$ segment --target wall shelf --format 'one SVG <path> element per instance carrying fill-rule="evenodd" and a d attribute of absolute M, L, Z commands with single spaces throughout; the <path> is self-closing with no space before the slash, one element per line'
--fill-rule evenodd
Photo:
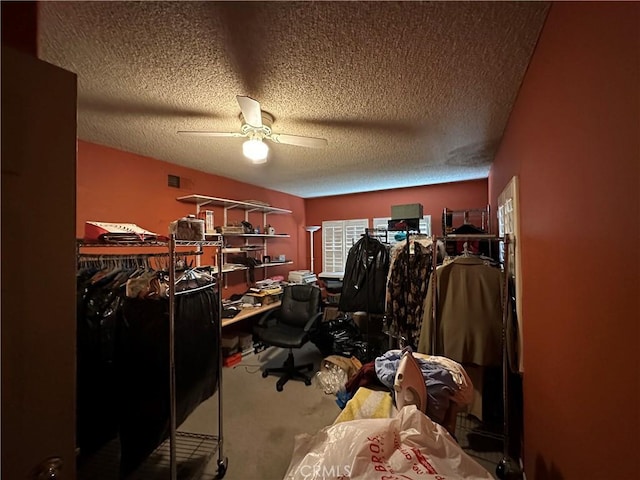
<path fill-rule="evenodd" d="M 264 246 L 241 246 L 239 247 L 226 247 L 222 248 L 222 253 L 242 253 L 251 252 L 262 251 L 264 250 Z"/>
<path fill-rule="evenodd" d="M 256 267 L 256 268 L 263 267 L 280 266 L 283 265 L 288 265 L 293 264 L 293 261 L 289 260 L 291 261 L 278 262 L 274 262 L 264 263 Z"/>
<path fill-rule="evenodd" d="M 222 273 L 229 273 L 237 271 L 243 271 L 248 270 L 248 267 L 246 266 L 241 265 L 233 266 L 226 265 L 225 267 L 223 264 Z M 217 266 L 213 268 L 217 270 Z"/>
<path fill-rule="evenodd" d="M 262 252 L 262 258 L 269 257 L 267 250 L 268 239 L 290 238 L 290 234 L 284 233 L 275 234 L 259 233 L 207 233 L 204 237 L 208 240 L 215 240 L 224 245 L 221 249 L 222 261 L 221 273 L 228 273 L 243 270 L 248 270 L 248 266 L 240 265 L 230 267 L 226 262 L 230 255 L 234 254 L 251 256 L 260 261 L 256 252 Z M 196 194 L 177 197 L 178 202 L 188 203 L 196 205 L 196 216 L 200 215 L 201 207 L 223 207 L 223 220 L 222 225 L 228 225 L 228 211 L 237 210 L 244 212 L 244 221 L 249 222 L 249 214 L 262 214 L 261 225 L 268 225 L 267 217 L 271 214 L 292 214 L 292 210 L 266 205 L 258 201 L 240 201 Z M 254 265 L 254 269 L 273 267 L 294 264 L 292 260 L 282 262 L 276 261 Z M 262 246 L 249 244 L 250 239 L 261 239 Z M 238 245 L 239 239 L 244 239 L 244 245 Z M 226 241 L 236 239 L 235 244 Z"/>
<path fill-rule="evenodd" d="M 225 234 L 222 236 L 227 237 L 233 237 L 256 238 L 288 238 L 291 236 L 288 234 L 271 234 L 273 235 L 267 234 L 251 234 L 247 233 L 245 234 Z"/>
<path fill-rule="evenodd" d="M 257 203 L 253 203 L 246 201 L 240 201 L 194 194 L 176 198 L 180 202 L 196 204 L 197 208 L 209 205 L 214 206 L 221 206 L 225 208 L 225 210 L 235 208 L 250 211 L 254 211 L 269 214 L 292 214 L 291 210 L 269 206 Z"/>

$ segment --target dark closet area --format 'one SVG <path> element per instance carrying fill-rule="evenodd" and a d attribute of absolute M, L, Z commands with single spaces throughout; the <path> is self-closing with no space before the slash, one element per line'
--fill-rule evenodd
<path fill-rule="evenodd" d="M 79 254 L 77 280 L 77 420 L 78 470 L 80 478 L 96 476 L 96 458 L 107 458 L 105 452 L 115 452 L 118 471 L 109 473 L 123 479 L 140 477 L 138 471 L 150 454 L 166 441 L 176 439 L 171 435 L 172 421 L 178 426 L 202 403 L 218 391 L 220 367 L 219 359 L 220 333 L 219 304 L 215 278 L 205 271 L 187 270 L 180 272 L 174 288 L 174 320 L 171 332 L 170 305 L 169 254 L 105 255 Z M 170 366 L 172 344 L 175 385 L 171 387 Z M 165 269 L 155 269 L 152 264 L 164 264 Z"/>

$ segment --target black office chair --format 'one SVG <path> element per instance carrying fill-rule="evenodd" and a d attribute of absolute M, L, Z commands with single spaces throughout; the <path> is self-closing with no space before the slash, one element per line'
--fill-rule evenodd
<path fill-rule="evenodd" d="M 312 371 L 314 367 L 312 363 L 294 366 L 293 348 L 300 348 L 309 341 L 309 334 L 316 325 L 322 315 L 321 308 L 321 290 L 317 286 L 304 284 L 293 284 L 285 287 L 283 291 L 282 303 L 280 307 L 266 313 L 258 322 L 254 331 L 259 340 L 267 345 L 290 349 L 283 367 L 275 368 L 265 368 L 262 373 L 263 378 L 275 373 L 283 373 L 276 385 L 277 391 L 282 391 L 285 383 L 290 379 L 295 378 L 303 380 L 307 386 L 311 384 L 311 377 L 301 372 L 305 370 Z"/>

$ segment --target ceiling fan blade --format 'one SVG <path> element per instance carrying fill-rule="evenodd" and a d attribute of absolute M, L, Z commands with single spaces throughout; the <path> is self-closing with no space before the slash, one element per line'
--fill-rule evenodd
<path fill-rule="evenodd" d="M 240 106 L 244 119 L 246 123 L 253 127 L 260 128 L 263 126 L 262 119 L 262 115 L 261 108 L 259 102 L 251 98 L 246 96 L 242 96 L 238 95 L 237 100 Z"/>
<path fill-rule="evenodd" d="M 245 136 L 241 133 L 225 132 L 200 131 L 177 131 L 178 134 L 189 135 L 200 136 L 223 137 L 241 137 Z"/>
<path fill-rule="evenodd" d="M 317 148 L 323 148 L 327 146 L 328 142 L 326 139 L 320 138 L 300 136 L 285 134 L 271 134 L 268 138 L 276 143 L 286 144 L 306 147 Z"/>

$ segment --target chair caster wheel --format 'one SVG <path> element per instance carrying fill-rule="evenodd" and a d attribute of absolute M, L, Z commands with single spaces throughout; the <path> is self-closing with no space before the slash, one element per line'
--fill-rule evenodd
<path fill-rule="evenodd" d="M 218 460 L 218 469 L 217 474 L 215 478 L 218 480 L 222 479 L 225 475 L 227 470 L 228 459 L 225 457 L 224 459 L 220 460 Z"/>
<path fill-rule="evenodd" d="M 496 476 L 501 480 L 521 480 L 524 478 L 522 470 L 518 467 L 516 462 L 511 459 L 507 457 L 504 457 L 497 466 L 496 471 Z"/>
<path fill-rule="evenodd" d="M 310 379 L 305 379 L 304 382 L 306 386 L 310 386 L 312 382 L 311 381 Z"/>
<path fill-rule="evenodd" d="M 277 383 L 276 388 L 276 389 L 278 392 L 282 392 L 283 391 L 283 387 L 282 385 L 278 385 Z"/>
<path fill-rule="evenodd" d="M 262 377 L 265 378 L 268 376 L 268 371 L 264 370 L 263 372 L 262 370 Z"/>

